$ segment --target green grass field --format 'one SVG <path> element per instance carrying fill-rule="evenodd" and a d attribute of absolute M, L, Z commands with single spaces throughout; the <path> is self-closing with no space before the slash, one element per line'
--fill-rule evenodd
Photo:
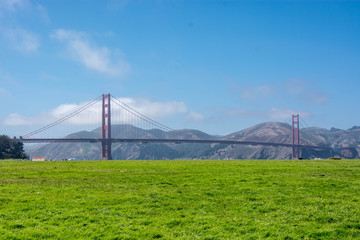
<path fill-rule="evenodd" d="M 192 161 L 188 160 L 164 161 L 101 161 L 43 162 L 11 161 L 0 161 L 0 239 L 265 239 L 360 239 L 360 160 L 204 160 Z"/>

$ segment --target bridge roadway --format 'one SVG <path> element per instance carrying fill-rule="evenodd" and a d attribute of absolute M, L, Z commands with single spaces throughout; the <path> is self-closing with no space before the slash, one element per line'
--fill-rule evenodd
<path fill-rule="evenodd" d="M 222 144 L 226 144 L 230 145 L 235 144 L 247 145 L 258 146 L 256 145 L 279 147 L 293 147 L 293 144 L 281 143 L 262 142 L 246 141 L 227 140 L 195 139 L 147 139 L 119 138 L 106 139 L 98 138 L 44 138 L 40 139 L 32 138 L 19 138 L 18 141 L 25 143 L 52 143 L 75 142 L 79 142 L 98 143 L 110 141 L 113 143 L 117 142 L 128 143 L 193 143 Z M 328 150 L 333 149 L 329 146 L 302 145 L 299 145 L 300 148 L 304 149 L 308 148 L 309 149 Z"/>

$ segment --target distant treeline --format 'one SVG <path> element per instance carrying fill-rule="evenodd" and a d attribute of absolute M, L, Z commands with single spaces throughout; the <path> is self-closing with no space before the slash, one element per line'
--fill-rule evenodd
<path fill-rule="evenodd" d="M 25 154 L 23 147 L 23 143 L 15 140 L 16 139 L 11 139 L 11 138 L 5 135 L 0 135 L 0 159 L 25 159 L 29 157 Z"/>

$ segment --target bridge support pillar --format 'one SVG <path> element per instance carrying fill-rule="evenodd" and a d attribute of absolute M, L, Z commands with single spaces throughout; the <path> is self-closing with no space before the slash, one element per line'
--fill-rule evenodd
<path fill-rule="evenodd" d="M 300 142 L 299 125 L 299 114 L 295 115 L 292 115 L 292 159 L 299 159 L 300 157 Z"/>
<path fill-rule="evenodd" d="M 101 145 L 101 160 L 110 160 L 112 159 L 111 152 L 111 121 L 110 94 L 109 94 L 104 95 L 103 93 L 102 98 L 102 116 L 101 137 L 102 138 Z"/>

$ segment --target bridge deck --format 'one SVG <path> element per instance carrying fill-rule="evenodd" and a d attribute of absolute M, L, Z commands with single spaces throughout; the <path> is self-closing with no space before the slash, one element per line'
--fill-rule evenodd
<path fill-rule="evenodd" d="M 110 141 L 113 143 L 117 142 L 132 143 L 196 143 L 219 144 L 226 144 L 230 145 L 234 144 L 249 145 L 257 146 L 256 145 L 280 147 L 293 147 L 293 144 L 281 143 L 261 142 L 247 141 L 225 140 L 216 140 L 207 139 L 203 140 L 199 139 L 147 139 L 119 138 L 108 139 L 94 138 L 46 138 L 40 139 L 32 138 L 34 139 L 26 138 L 18 140 L 24 143 L 53 143 L 58 142 L 56 143 L 69 142 L 81 142 L 96 143 L 100 143 L 106 141 Z M 303 145 L 299 145 L 300 148 L 304 148 L 329 150 L 332 148 L 329 146 L 325 146 Z"/>

